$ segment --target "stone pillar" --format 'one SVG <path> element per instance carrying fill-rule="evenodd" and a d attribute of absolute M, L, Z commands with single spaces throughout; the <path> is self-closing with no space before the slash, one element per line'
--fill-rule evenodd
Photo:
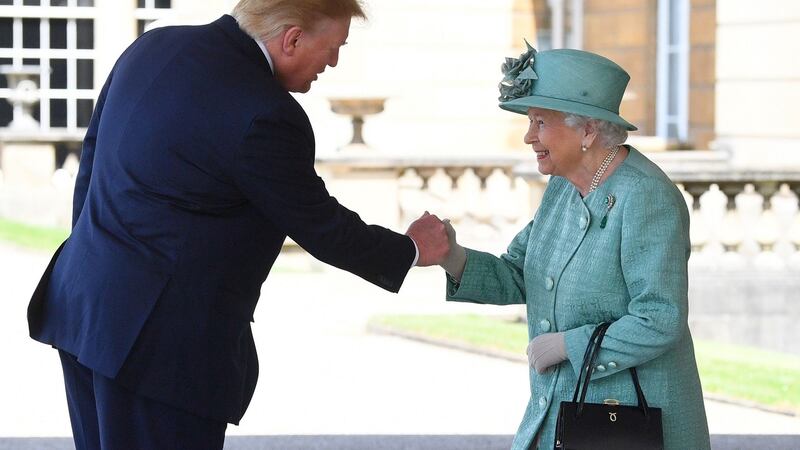
<path fill-rule="evenodd" d="M 52 181 L 55 170 L 55 149 L 53 143 L 38 141 L 31 139 L 10 139 L 2 136 L 2 146 L 0 160 L 0 167 L 3 173 L 3 180 L 0 186 L 0 216 L 14 221 L 46 226 L 69 226 L 71 213 L 71 186 L 58 188 L 53 185 Z"/>
<path fill-rule="evenodd" d="M 405 224 L 401 223 L 399 203 L 398 178 L 398 170 L 391 166 L 360 168 L 351 166 L 347 161 L 336 162 L 336 158 L 326 158 L 318 167 L 320 174 L 326 182 L 329 191 L 341 204 L 358 213 L 365 222 L 379 225 L 399 231 Z"/>
<path fill-rule="evenodd" d="M 98 93 L 109 74 L 116 60 L 125 49 L 137 36 L 137 32 L 135 16 L 136 1 L 96 0 L 95 5 L 97 16 L 95 23 L 95 55 L 94 74 L 95 86 Z M 113 39 L 102 38 L 105 36 L 113 36 Z"/>
<path fill-rule="evenodd" d="M 800 2 L 768 2 L 769 6 L 755 7 L 753 3 L 741 0 L 717 0 L 716 7 L 717 26 L 716 39 L 716 85 L 715 128 L 718 147 L 731 152 L 734 164 L 752 169 L 785 169 L 789 167 L 800 167 L 800 129 L 797 125 L 798 107 L 800 103 L 800 59 L 792 56 L 800 53 Z"/>
<path fill-rule="evenodd" d="M 4 174 L 4 182 L 5 186 L 35 187 L 48 186 L 55 170 L 55 150 L 53 145 L 49 143 L 25 142 L 11 142 L 7 141 L 2 144 L 0 166 Z"/>

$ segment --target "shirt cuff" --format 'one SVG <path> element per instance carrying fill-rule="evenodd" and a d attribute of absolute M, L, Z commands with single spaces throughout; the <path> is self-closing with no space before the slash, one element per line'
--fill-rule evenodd
<path fill-rule="evenodd" d="M 409 237 L 414 245 L 415 251 L 415 256 L 411 265 L 411 267 L 415 267 L 418 261 L 419 257 L 419 250 L 417 245 L 413 238 Z"/>

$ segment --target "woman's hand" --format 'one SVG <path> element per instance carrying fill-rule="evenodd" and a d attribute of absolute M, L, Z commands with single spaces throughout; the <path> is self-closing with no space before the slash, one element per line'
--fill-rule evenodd
<path fill-rule="evenodd" d="M 459 281 L 463 273 L 466 262 L 466 250 L 456 242 L 456 232 L 449 220 L 450 219 L 444 219 L 443 221 L 448 239 L 450 249 L 444 261 L 439 264 L 450 276 Z"/>
<path fill-rule="evenodd" d="M 547 333 L 537 336 L 528 343 L 527 352 L 530 367 L 534 368 L 538 374 L 543 374 L 552 366 L 558 364 L 567 359 L 564 332 L 558 332 L 556 333 Z"/>

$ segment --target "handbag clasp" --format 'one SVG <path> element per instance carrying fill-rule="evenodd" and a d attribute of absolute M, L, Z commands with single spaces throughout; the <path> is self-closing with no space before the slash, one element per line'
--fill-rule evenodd
<path fill-rule="evenodd" d="M 614 406 L 619 406 L 620 404 L 619 400 L 615 399 L 605 399 L 602 404 Z"/>

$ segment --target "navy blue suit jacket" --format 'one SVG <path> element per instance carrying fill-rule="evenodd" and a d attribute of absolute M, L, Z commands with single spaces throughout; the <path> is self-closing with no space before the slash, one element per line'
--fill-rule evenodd
<path fill-rule="evenodd" d="M 28 314 L 31 337 L 76 355 L 82 364 L 144 395 L 207 417 L 238 424 L 255 389 L 258 366 L 250 325 L 261 287 L 287 235 L 318 259 L 353 273 L 385 289 L 397 292 L 415 255 L 413 242 L 406 236 L 366 223 L 331 197 L 314 169 L 315 144 L 312 128 L 301 106 L 274 80 L 268 62 L 254 40 L 240 30 L 234 19 L 227 15 L 208 25 L 156 29 L 140 37 L 120 57 L 103 87 L 85 139 L 75 191 L 72 234 L 56 254 L 32 298 Z"/>

